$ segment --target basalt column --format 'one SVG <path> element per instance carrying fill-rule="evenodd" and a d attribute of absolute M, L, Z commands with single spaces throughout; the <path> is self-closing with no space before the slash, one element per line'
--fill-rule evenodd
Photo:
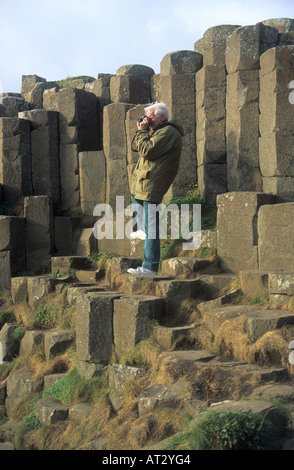
<path fill-rule="evenodd" d="M 197 151 L 197 165 L 198 185 L 203 199 L 205 203 L 212 206 L 215 205 L 217 194 L 226 192 L 227 187 L 226 180 L 226 172 L 227 168 L 226 161 L 225 117 L 226 77 L 225 67 L 221 65 L 207 65 L 197 72 L 196 77 L 196 129 Z"/>
<path fill-rule="evenodd" d="M 15 203 L 21 202 L 24 196 L 32 195 L 31 155 L 30 134 L 30 123 L 26 120 L 13 117 L 0 118 L 0 182 L 2 186 L 2 192 L 3 200 Z"/>
<path fill-rule="evenodd" d="M 262 53 L 278 43 L 278 33 L 276 29 L 259 23 L 255 25 L 237 28 L 227 39 L 226 48 L 227 90 L 226 107 L 227 171 L 227 183 L 229 191 L 258 191 L 262 190 L 258 153 L 259 141 L 259 60 Z"/>
<path fill-rule="evenodd" d="M 127 173 L 127 142 L 125 121 L 127 111 L 134 105 L 123 103 L 113 103 L 104 107 L 103 120 L 103 148 L 106 160 L 106 203 L 109 204 L 115 211 L 116 203 L 116 196 L 124 196 L 125 206 L 130 205 L 130 191 Z"/>
<path fill-rule="evenodd" d="M 78 157 L 79 152 L 88 151 L 94 151 L 99 149 L 98 124 L 98 112 L 97 97 L 93 94 L 80 89 L 68 88 L 64 88 L 57 92 L 54 90 L 46 95 L 44 102 L 47 109 L 54 110 L 59 112 L 59 137 L 60 181 L 61 203 L 63 208 L 77 207 L 80 202 L 79 168 Z"/>
<path fill-rule="evenodd" d="M 117 102 L 139 104 L 151 102 L 151 78 L 154 74 L 154 70 L 152 68 L 138 64 L 131 64 L 120 67 L 117 71 L 115 76 L 111 77 L 110 82 L 110 96 L 112 102 Z"/>
<path fill-rule="evenodd" d="M 98 122 L 99 150 L 103 150 L 103 110 L 104 106 L 106 106 L 111 103 L 110 94 L 110 80 L 113 75 L 111 74 L 105 74 L 101 73 L 103 74 L 98 74 L 98 78 L 94 81 L 86 84 L 85 86 L 85 90 L 92 93 L 97 97 L 98 115 Z"/>
<path fill-rule="evenodd" d="M 263 185 L 263 192 L 270 192 L 291 201 L 294 197 L 294 101 L 291 94 L 294 83 L 294 45 L 288 45 L 270 49 L 261 56 L 260 85 L 260 125 L 259 154 Z"/>
<path fill-rule="evenodd" d="M 31 147 L 32 169 L 32 182 L 34 195 L 46 195 L 52 198 L 53 203 L 59 204 L 60 200 L 59 163 L 59 117 L 57 111 L 49 111 L 42 109 L 27 111 L 18 114 L 19 116 L 30 121 L 31 131 Z"/>
<path fill-rule="evenodd" d="M 259 74 L 258 70 L 241 70 L 227 75 L 226 118 L 227 160 L 227 185 L 229 191 L 235 190 L 238 191 L 250 190 L 255 191 L 261 190 L 261 186 L 258 153 L 259 127 Z"/>
<path fill-rule="evenodd" d="M 209 205 L 215 205 L 217 194 L 226 192 L 227 188 L 226 144 L 225 129 L 226 95 L 226 73 L 225 62 L 226 38 L 239 26 L 233 25 L 220 25 L 208 29 L 204 34 L 203 38 L 194 45 L 194 50 L 203 53 L 203 68 L 196 73 L 196 132 L 197 154 L 197 168 L 198 186 L 205 202 Z"/>

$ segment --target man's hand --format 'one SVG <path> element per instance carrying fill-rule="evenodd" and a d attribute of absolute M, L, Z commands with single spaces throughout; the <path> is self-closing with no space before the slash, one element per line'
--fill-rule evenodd
<path fill-rule="evenodd" d="M 137 124 L 137 129 L 140 130 L 149 130 L 149 122 L 147 117 L 145 117 L 143 121 L 139 123 L 138 121 Z"/>

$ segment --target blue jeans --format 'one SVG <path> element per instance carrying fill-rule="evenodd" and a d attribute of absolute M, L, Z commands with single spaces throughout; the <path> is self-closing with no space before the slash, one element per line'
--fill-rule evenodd
<path fill-rule="evenodd" d="M 142 267 L 152 271 L 158 272 L 160 257 L 160 249 L 159 226 L 159 211 L 155 211 L 157 204 L 147 201 L 140 200 L 131 195 L 134 208 L 136 215 L 137 229 L 145 232 L 146 236 L 143 253 L 143 260 Z"/>

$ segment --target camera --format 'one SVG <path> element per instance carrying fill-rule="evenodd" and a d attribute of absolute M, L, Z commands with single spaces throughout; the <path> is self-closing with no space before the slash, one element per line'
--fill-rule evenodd
<path fill-rule="evenodd" d="M 138 119 L 138 123 L 140 123 L 148 116 L 143 116 Z"/>

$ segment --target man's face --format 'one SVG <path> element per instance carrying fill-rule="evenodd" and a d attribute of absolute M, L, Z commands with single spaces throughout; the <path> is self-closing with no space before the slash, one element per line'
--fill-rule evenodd
<path fill-rule="evenodd" d="M 163 115 L 159 116 L 156 116 L 154 112 L 154 110 L 150 110 L 147 114 L 148 121 L 149 125 L 150 128 L 155 129 L 164 119 Z"/>

